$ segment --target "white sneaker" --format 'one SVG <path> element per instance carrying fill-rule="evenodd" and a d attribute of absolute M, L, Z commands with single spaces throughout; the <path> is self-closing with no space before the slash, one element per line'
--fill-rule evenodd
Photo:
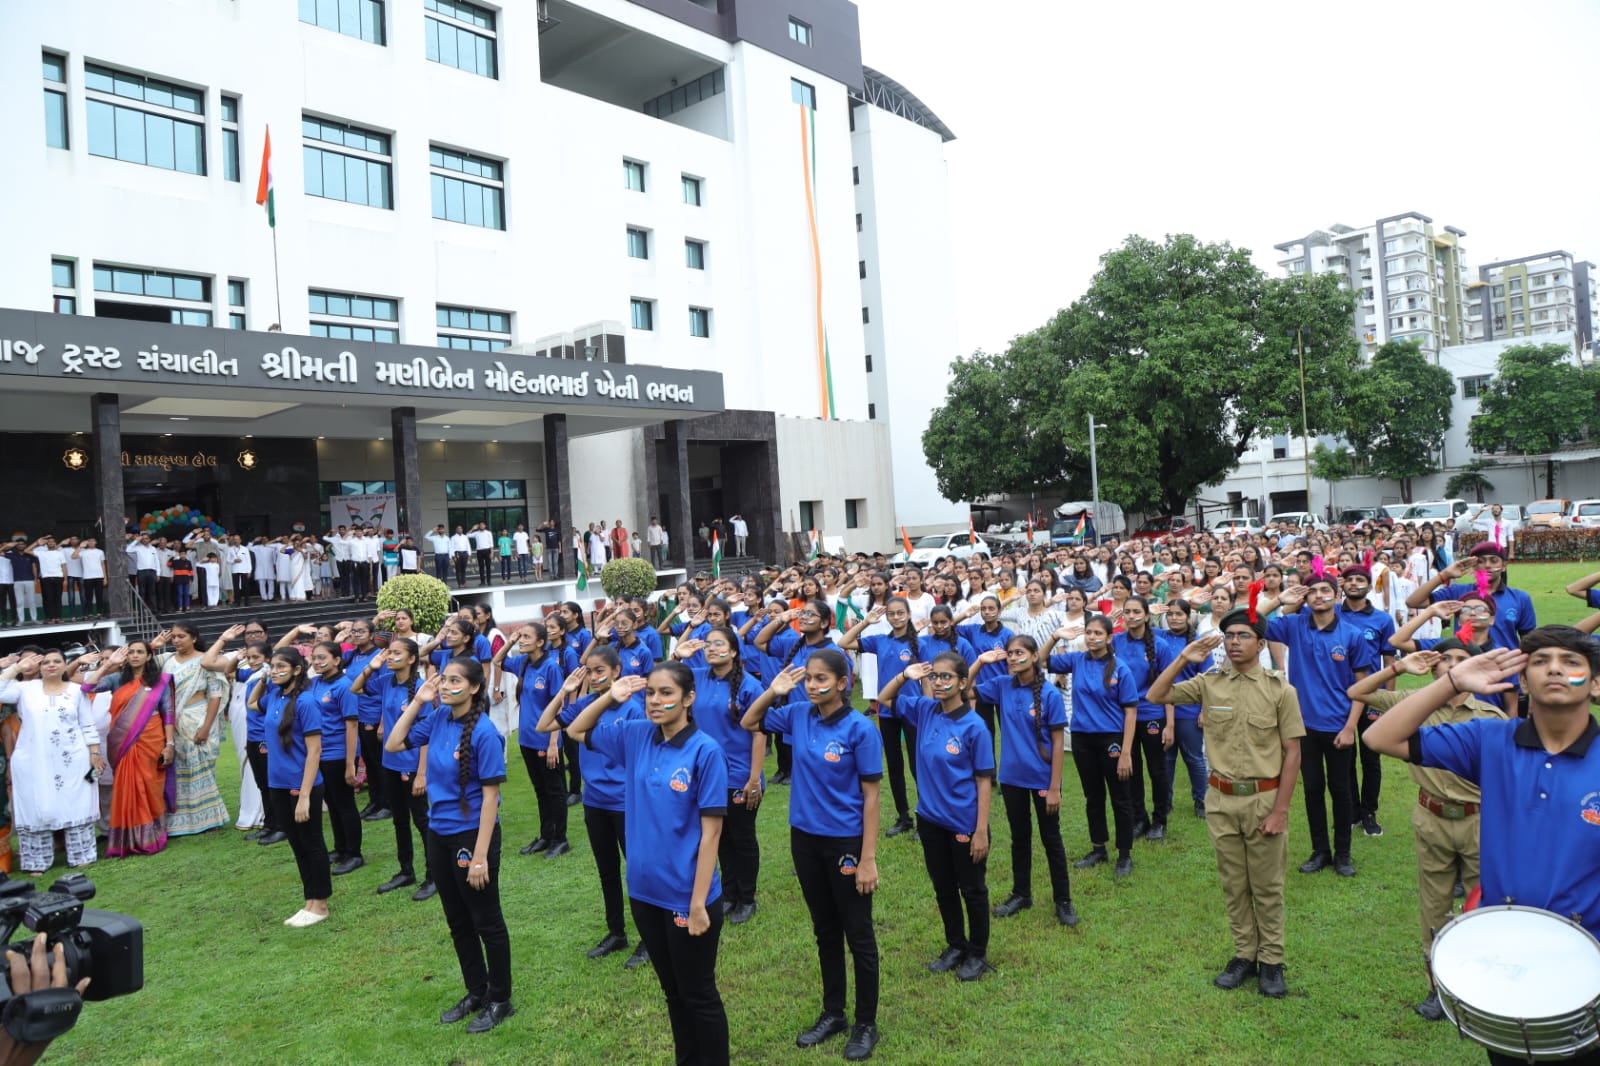
<path fill-rule="evenodd" d="M 304 924 L 302 920 L 309 912 L 302 908 L 289 918 L 284 921 L 285 926 L 297 927 Z"/>
<path fill-rule="evenodd" d="M 293 927 L 302 928 L 316 924 L 326 919 L 328 915 L 324 913 L 320 914 L 303 909 L 285 921 L 285 924 Z"/>

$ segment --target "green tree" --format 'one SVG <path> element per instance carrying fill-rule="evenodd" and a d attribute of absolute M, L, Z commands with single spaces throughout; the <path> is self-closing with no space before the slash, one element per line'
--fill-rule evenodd
<path fill-rule="evenodd" d="M 1464 466 L 1447 481 L 1445 491 L 1446 497 L 1463 497 L 1469 493 L 1474 494 L 1477 503 L 1484 503 L 1485 493 L 1492 493 L 1495 487 L 1481 471 L 1494 465 L 1481 460 L 1474 460 Z"/>
<path fill-rule="evenodd" d="M 1412 501 L 1412 479 L 1438 471 L 1437 457 L 1450 424 L 1455 382 L 1450 372 L 1431 361 L 1413 341 L 1390 341 L 1377 349 L 1351 395 L 1348 437 L 1373 474 L 1399 481 L 1403 502 Z"/>
<path fill-rule="evenodd" d="M 1355 474 L 1353 455 L 1349 449 L 1342 445 L 1331 448 L 1318 441 L 1310 457 L 1310 468 L 1312 475 L 1328 483 L 1330 510 L 1333 505 L 1333 486 L 1338 482 L 1349 478 Z"/>
<path fill-rule="evenodd" d="M 1509 346 L 1501 352 L 1495 376 L 1481 396 L 1478 412 L 1469 427 L 1468 438 L 1473 448 L 1481 452 L 1543 453 L 1557 450 L 1564 443 L 1582 438 L 1595 417 L 1594 374 L 1576 365 L 1570 347 L 1559 344 Z"/>

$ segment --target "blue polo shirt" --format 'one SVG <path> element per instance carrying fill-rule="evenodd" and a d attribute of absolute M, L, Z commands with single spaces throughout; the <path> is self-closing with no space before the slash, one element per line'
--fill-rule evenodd
<path fill-rule="evenodd" d="M 987 632 L 981 623 L 969 623 L 958 626 L 957 630 L 971 645 L 977 655 L 998 648 L 1003 650 L 1015 633 L 1000 623 L 994 633 Z M 1004 679 L 1009 676 L 1008 665 L 1004 661 L 995 663 L 985 663 L 978 670 L 977 681 Z"/>
<path fill-rule="evenodd" d="M 1513 649 L 1519 648 L 1521 636 L 1537 627 L 1535 610 L 1530 597 L 1520 589 L 1506 587 L 1492 594 L 1496 607 L 1491 632 L 1495 646 Z M 1475 582 L 1446 585 L 1434 590 L 1432 594 L 1432 601 L 1458 600 L 1478 595 Z"/>
<path fill-rule="evenodd" d="M 654 660 L 658 661 L 664 658 L 664 653 L 660 633 L 652 627 L 646 626 L 636 631 L 639 640 L 649 648 Z"/>
<path fill-rule="evenodd" d="M 593 639 L 592 634 L 588 629 L 580 625 L 578 629 L 570 631 L 566 634 L 565 640 L 567 647 L 576 652 L 580 659 L 586 652 Z"/>
<path fill-rule="evenodd" d="M 1363 638 L 1371 647 L 1376 657 L 1373 669 L 1380 668 L 1383 656 L 1395 656 L 1395 650 L 1389 641 L 1398 629 L 1390 613 L 1374 607 L 1369 603 L 1362 611 L 1349 610 L 1342 599 L 1335 608 L 1342 619 L 1361 632 Z"/>
<path fill-rule="evenodd" d="M 1485 905 L 1508 903 L 1539 908 L 1573 918 L 1592 933 L 1600 933 L 1600 748 L 1594 742 L 1600 730 L 1592 716 L 1583 735 L 1562 753 L 1553 755 L 1545 750 L 1533 721 L 1484 719 L 1420 729 L 1410 742 L 1410 760 L 1420 765 L 1445 769 L 1479 786 L 1483 794 L 1480 832 L 1481 880 Z"/>
<path fill-rule="evenodd" d="M 518 722 L 518 738 L 520 747 L 538 750 L 546 750 L 551 734 L 537 732 L 536 727 L 548 702 L 558 693 L 564 682 L 564 676 L 554 654 L 546 651 L 536 663 L 524 655 L 508 655 L 503 664 L 503 672 L 516 675 L 519 679 L 518 688 L 519 717 Z"/>
<path fill-rule="evenodd" d="M 428 746 L 426 775 L 430 831 L 442 836 L 478 831 L 483 805 L 483 785 L 500 785 L 507 778 L 503 741 L 488 714 L 480 714 L 475 722 L 465 758 L 470 759 L 466 785 L 461 784 L 461 742 L 464 722 L 446 710 L 418 718 L 405 740 L 408 747 Z"/>
<path fill-rule="evenodd" d="M 467 656 L 487 665 L 493 658 L 492 648 L 487 638 L 480 635 L 474 638 L 470 651 L 464 650 L 457 652 L 442 646 L 429 654 L 429 661 L 440 673 L 453 658 Z"/>
<path fill-rule="evenodd" d="M 954 714 L 945 714 L 937 700 L 911 691 L 903 685 L 896 699 L 896 714 L 917 730 L 917 815 L 960 835 L 975 833 L 979 817 L 977 777 L 994 777 L 993 739 L 981 718 L 964 704 Z"/>
<path fill-rule="evenodd" d="M 622 676 L 634 676 L 647 677 L 655 665 L 655 658 L 643 641 L 636 639 L 632 647 L 626 647 L 615 641 L 612 645 L 619 657 Z"/>
<path fill-rule="evenodd" d="M 264 691 L 263 690 L 262 712 L 247 711 L 246 725 L 247 735 L 247 744 L 264 742 L 266 738 Z M 266 677 L 266 667 L 256 668 L 240 665 L 235 672 L 236 682 L 246 687 L 247 697 L 258 670 L 261 674 L 263 685 L 267 684 Z"/>
<path fill-rule="evenodd" d="M 581 667 L 581 660 L 578 652 L 569 645 L 563 645 L 559 653 L 560 665 L 563 677 L 569 676 Z"/>
<path fill-rule="evenodd" d="M 792 630 L 787 629 L 769 642 L 765 677 L 775 677 L 778 672 L 790 666 L 803 667 L 813 653 L 827 649 L 838 650 L 837 646 L 830 638 L 815 646 L 805 645 L 801 635 Z M 803 684 L 797 684 L 790 694 L 787 704 L 805 706 L 810 704 Z M 853 673 L 848 669 L 843 683 L 847 701 L 849 691 L 853 686 Z M 791 660 L 788 655 L 798 644 L 802 645 Z M 880 666 L 880 684 L 883 679 Z M 846 656 L 847 665 L 850 659 Z"/>
<path fill-rule="evenodd" d="M 721 747 L 691 722 L 670 739 L 664 739 L 659 727 L 644 719 L 621 720 L 609 715 L 589 735 L 586 745 L 592 752 L 624 768 L 626 803 L 627 885 L 629 897 L 686 917 L 691 905 L 702 832 L 701 816 L 725 817 L 729 777 Z M 720 877 L 714 866 L 706 903 L 709 908 L 721 897 Z"/>
<path fill-rule="evenodd" d="M 364 692 L 355 696 L 359 723 L 363 726 L 376 726 L 380 720 L 382 707 L 381 698 L 370 691 L 370 679 L 389 670 L 382 660 L 387 649 L 376 647 L 367 653 L 354 652 L 345 673 L 353 681 L 365 668 L 370 661 L 377 660 L 378 665 L 369 676 L 369 686 L 364 686 Z"/>
<path fill-rule="evenodd" d="M 1092 658 L 1087 651 L 1053 653 L 1048 659 L 1049 672 L 1072 675 L 1073 709 L 1070 728 L 1073 734 L 1096 733 L 1110 733 L 1122 736 L 1125 724 L 1125 708 L 1136 706 L 1139 694 L 1128 666 L 1119 659 L 1115 665 L 1109 686 L 1104 679 L 1106 660 Z"/>
<path fill-rule="evenodd" d="M 1336 611 L 1326 628 L 1317 628 L 1308 609 L 1267 621 L 1267 640 L 1285 644 L 1290 650 L 1290 681 L 1297 693 L 1305 725 L 1308 730 L 1336 733 L 1343 730 L 1349 720 L 1351 701 L 1346 692 L 1355 681 L 1357 669 L 1372 670 L 1378 667 L 1373 647 L 1366 640 L 1361 631 L 1342 619 Z"/>
<path fill-rule="evenodd" d="M 874 654 L 877 665 L 877 683 L 880 690 L 912 663 L 921 660 L 922 640 L 918 638 L 918 653 L 913 655 L 910 645 L 910 634 L 906 637 L 898 637 L 891 633 L 881 633 L 858 637 L 858 646 L 863 654 Z M 879 706 L 879 717 L 895 718 L 893 708 L 889 706 Z M 939 651 L 947 650 L 941 641 Z M 876 699 L 878 694 L 874 693 L 869 698 Z"/>
<path fill-rule="evenodd" d="M 1035 703 L 1032 685 L 1022 685 L 1010 676 L 997 680 L 979 681 L 976 687 L 979 700 L 998 705 L 1002 733 L 1011 740 L 1002 747 L 998 778 L 1001 784 L 1034 790 L 1047 789 L 1050 783 L 1052 753 L 1056 745 L 1051 734 L 1052 729 L 1065 728 L 1067 720 L 1061 691 L 1046 678 L 1040 686 L 1040 700 Z"/>
<path fill-rule="evenodd" d="M 672 634 L 680 640 L 704 640 L 713 627 L 707 621 L 686 629 L 686 623 L 674 623 L 669 629 Z M 702 649 L 682 661 L 692 669 L 703 669 L 709 665 Z"/>
<path fill-rule="evenodd" d="M 582 799 L 584 806 L 609 811 L 627 811 L 624 775 L 621 767 L 592 745 L 580 745 L 579 750 L 579 771 L 584 784 Z M 615 720 L 630 720 L 644 717 L 643 693 L 637 693 L 619 707 L 615 705 L 601 715 L 600 725 Z M 594 699 L 595 694 L 586 694 L 567 705 L 558 715 L 558 720 L 563 727 L 569 726 Z"/>
<path fill-rule="evenodd" d="M 790 826 L 817 836 L 858 839 L 862 837 L 864 801 L 860 783 L 880 781 L 883 773 L 882 737 L 877 726 L 847 704 L 825 719 L 810 703 L 791 703 L 769 708 L 764 725 L 767 731 L 790 735 L 793 752 L 793 771 L 790 792 Z"/>
<path fill-rule="evenodd" d="M 1129 637 L 1125 632 L 1112 635 L 1112 646 L 1119 663 L 1127 666 L 1139 696 L 1135 716 L 1139 722 L 1165 721 L 1165 705 L 1151 703 L 1145 697 L 1153 680 L 1170 664 L 1176 653 L 1171 637 L 1149 628 L 1153 641 L 1155 656 L 1154 662 L 1149 661 L 1145 640 Z"/>
<path fill-rule="evenodd" d="M 364 686 L 365 691 L 378 695 L 381 701 L 379 736 L 385 743 L 415 692 L 410 682 L 399 684 L 391 671 L 369 676 Z M 382 757 L 382 767 L 408 777 L 417 772 L 419 765 L 418 751 L 408 749 L 392 752 L 385 747 Z M 431 713 L 436 708 L 424 708 L 419 714 L 419 719 Z M 419 688 L 421 679 L 415 679 Z"/>
<path fill-rule="evenodd" d="M 931 664 L 938 655 L 953 652 L 961 656 L 969 667 L 975 662 L 977 655 L 973 645 L 960 634 L 955 632 L 953 642 L 925 633 L 919 637 L 919 656 L 922 662 Z"/>
<path fill-rule="evenodd" d="M 765 689 L 762 683 L 747 672 L 743 672 L 738 692 L 730 693 L 730 681 L 715 676 L 709 669 L 695 669 L 696 694 L 695 703 L 695 724 L 722 748 L 727 764 L 727 773 L 730 789 L 742 788 L 750 778 L 753 734 L 740 724 L 744 714 Z"/>
<path fill-rule="evenodd" d="M 358 718 L 357 698 L 350 692 L 350 679 L 341 674 L 330 680 L 313 676 L 306 690 L 317 703 L 321 715 L 323 736 L 321 762 L 344 761 L 347 756 L 345 730 L 345 721 Z"/>
<path fill-rule="evenodd" d="M 263 742 L 268 750 L 268 788 L 287 790 L 297 794 L 301 787 L 308 754 L 306 744 L 307 735 L 321 732 L 322 720 L 317 701 L 307 692 L 300 692 L 292 710 L 285 710 L 290 701 L 275 683 L 268 681 L 260 702 L 264 710 L 266 738 Z M 294 717 L 287 751 L 279 738 L 278 730 L 286 712 Z M 323 779 L 319 770 L 312 785 L 322 785 Z"/>

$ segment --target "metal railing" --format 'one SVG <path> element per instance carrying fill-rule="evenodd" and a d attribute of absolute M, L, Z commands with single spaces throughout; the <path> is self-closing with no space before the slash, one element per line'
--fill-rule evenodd
<path fill-rule="evenodd" d="M 160 620 L 144 601 L 137 588 L 130 588 L 130 612 L 126 627 L 130 631 L 124 634 L 125 638 L 134 638 L 149 641 L 158 635 L 162 629 Z"/>

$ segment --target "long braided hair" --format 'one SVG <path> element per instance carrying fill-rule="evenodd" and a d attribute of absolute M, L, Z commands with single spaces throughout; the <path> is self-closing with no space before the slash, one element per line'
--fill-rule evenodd
<path fill-rule="evenodd" d="M 1107 637 L 1104 647 L 1106 652 L 1103 671 L 1102 684 L 1109 690 L 1114 679 L 1117 664 L 1115 651 L 1115 647 L 1110 638 L 1113 630 L 1112 623 L 1104 614 L 1088 614 L 1085 620 L 1085 629 L 1092 625 L 1100 627 Z"/>
<path fill-rule="evenodd" d="M 281 661 L 291 668 L 291 677 L 288 685 L 279 689 L 285 701 L 277 732 L 281 747 L 286 752 L 290 750 L 295 720 L 295 703 L 306 687 L 307 665 L 303 656 L 291 646 L 276 651 L 272 657 L 273 661 Z"/>
<path fill-rule="evenodd" d="M 1039 649 L 1037 641 L 1033 637 L 1023 634 L 1012 636 L 1005 646 L 1008 652 L 1014 647 L 1020 647 L 1028 653 L 1032 675 L 1031 688 L 1034 707 L 1041 725 L 1044 719 L 1044 713 L 1042 705 L 1043 671 L 1038 668 L 1037 659 Z M 1013 684 L 1020 688 L 1022 683 L 1013 676 Z"/>
<path fill-rule="evenodd" d="M 482 664 L 472 657 L 463 655 L 452 659 L 446 666 L 446 670 L 454 668 L 462 674 L 471 686 L 475 687 L 468 710 L 461 718 L 461 734 L 456 754 L 461 794 L 459 802 L 462 813 L 466 813 L 468 809 L 466 791 L 475 769 L 472 750 L 472 738 L 479 719 L 489 708 L 489 698 Z"/>
<path fill-rule="evenodd" d="M 409 704 L 415 697 L 419 684 L 420 676 L 419 649 L 416 641 L 408 637 L 395 637 L 389 643 L 390 648 L 400 647 L 405 650 L 411 660 L 409 668 L 410 675 L 407 684 L 405 704 Z"/>
<path fill-rule="evenodd" d="M 715 634 L 723 636 L 729 644 L 731 650 L 730 669 L 725 679 L 729 694 L 727 710 L 730 716 L 737 721 L 741 716 L 744 709 L 737 706 L 739 692 L 742 687 L 744 674 L 739 638 L 730 627 L 718 626 L 709 631 L 707 637 Z"/>
<path fill-rule="evenodd" d="M 825 600 L 818 599 L 805 603 L 801 609 L 809 608 L 817 612 L 820 621 L 832 617 L 832 610 Z M 794 644 L 784 660 L 783 668 L 788 668 L 794 661 L 801 649 L 809 646 L 803 634 Z M 824 643 L 829 643 L 826 638 L 826 629 L 823 629 Z M 913 636 L 913 657 L 915 657 L 915 645 Z"/>

